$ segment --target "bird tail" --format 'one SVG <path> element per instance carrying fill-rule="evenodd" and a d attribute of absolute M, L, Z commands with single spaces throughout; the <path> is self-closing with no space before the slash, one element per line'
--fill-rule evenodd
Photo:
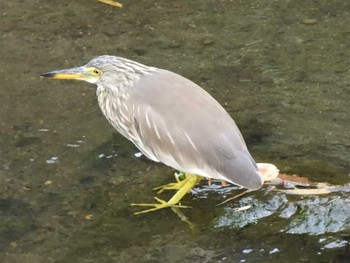
<path fill-rule="evenodd" d="M 248 152 L 241 152 L 239 155 L 232 159 L 226 161 L 226 162 L 223 166 L 223 173 L 225 176 L 225 180 L 237 185 L 241 186 L 250 190 L 257 190 L 261 188 L 263 184 L 264 180 L 262 176 L 258 173 L 258 168 L 254 160 Z"/>

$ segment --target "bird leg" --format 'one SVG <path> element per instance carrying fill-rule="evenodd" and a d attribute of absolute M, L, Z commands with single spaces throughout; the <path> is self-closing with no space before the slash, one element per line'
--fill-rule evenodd
<path fill-rule="evenodd" d="M 164 185 L 157 188 L 157 189 L 161 188 L 160 192 L 166 189 L 173 189 L 177 190 L 177 191 L 169 201 L 165 201 L 159 198 L 155 197 L 156 201 L 160 202 L 159 203 L 153 204 L 130 204 L 133 206 L 145 206 L 154 207 L 149 209 L 134 213 L 134 215 L 136 215 L 153 211 L 168 207 L 186 208 L 190 208 L 189 206 L 177 205 L 184 196 L 196 185 L 198 178 L 196 175 L 190 174 L 185 174 L 185 178 L 181 181 L 181 179 L 177 178 L 178 183 L 173 183 L 168 185 Z"/>
<path fill-rule="evenodd" d="M 153 190 L 158 190 L 159 188 L 158 194 L 162 193 L 165 190 L 177 190 L 181 189 L 181 188 L 185 183 L 186 185 L 186 173 L 182 172 L 178 172 L 180 173 L 175 173 L 174 175 L 177 182 L 178 183 L 171 183 L 163 185 L 153 188 Z"/>
<path fill-rule="evenodd" d="M 222 186 L 226 186 L 230 184 L 229 183 L 223 180 L 221 180 L 221 184 Z M 212 178 L 208 178 L 207 181 L 208 185 L 210 186 L 212 182 Z"/>

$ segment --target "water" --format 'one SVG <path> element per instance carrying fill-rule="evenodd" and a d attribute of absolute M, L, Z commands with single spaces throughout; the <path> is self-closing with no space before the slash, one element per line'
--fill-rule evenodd
<path fill-rule="evenodd" d="M 150 202 L 155 194 L 151 188 L 172 181 L 174 170 L 133 155 L 138 152 L 133 145 L 115 133 L 100 112 L 95 97 L 95 87 L 86 83 L 40 79 L 39 74 L 50 70 L 81 65 L 98 55 L 107 54 L 119 55 L 150 65 L 172 70 L 193 80 L 211 93 L 228 111 L 238 124 L 256 161 L 275 163 L 283 172 L 300 174 L 311 179 L 339 185 L 349 183 L 350 137 L 349 76 L 350 4 L 345 1 L 190 1 L 127 1 L 121 10 L 94 1 L 47 1 L 0 2 L 2 20 L 0 69 L 2 78 L 0 93 L 0 262 L 283 262 L 307 261 L 312 262 L 348 262 L 350 256 L 349 193 L 335 193 L 325 196 L 289 196 L 271 191 L 268 186 L 237 201 L 218 207 L 214 206 L 237 193 L 237 189 L 201 184 L 182 203 L 194 207 L 181 212 L 188 218 L 186 223 L 170 209 L 140 216 L 132 216 L 136 209 L 129 205 L 133 202 Z M 249 210 L 233 213 L 233 208 L 252 204 Z M 162 197 L 167 200 L 172 193 L 163 193 Z"/>

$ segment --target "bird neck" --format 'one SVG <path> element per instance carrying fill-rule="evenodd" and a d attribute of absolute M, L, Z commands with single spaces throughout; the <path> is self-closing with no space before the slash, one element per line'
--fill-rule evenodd
<path fill-rule="evenodd" d="M 128 104 L 129 96 L 124 87 L 115 87 L 111 88 L 107 86 L 98 86 L 96 93 L 98 99 L 98 103 L 103 113 L 109 122 L 123 135 L 127 137 L 127 133 L 126 130 L 127 124 L 130 120 L 127 113 L 128 111 Z"/>
<path fill-rule="evenodd" d="M 132 83 L 128 83 L 127 86 L 125 81 L 123 84 L 114 84 L 113 86 L 107 85 L 98 85 L 96 92 L 99 104 L 104 113 L 104 108 L 112 108 L 116 111 L 119 105 L 127 98 L 127 94 L 125 90 L 130 88 L 132 87 Z"/>

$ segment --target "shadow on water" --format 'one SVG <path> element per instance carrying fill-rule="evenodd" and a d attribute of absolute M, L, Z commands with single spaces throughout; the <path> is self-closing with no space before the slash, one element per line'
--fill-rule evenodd
<path fill-rule="evenodd" d="M 216 182 L 210 186 L 202 182 L 181 202 L 194 208 L 182 210 L 182 218 L 169 209 L 140 216 L 131 215 L 138 210 L 129 203 L 150 202 L 155 194 L 152 188 L 172 181 L 174 170 L 135 156 L 137 149 L 113 130 L 101 114 L 95 99 L 95 87 L 86 83 L 41 80 L 38 76 L 41 72 L 80 65 L 101 54 L 119 55 L 150 65 L 175 71 L 193 80 L 211 93 L 235 119 L 245 138 L 252 154 L 257 161 L 274 163 L 285 173 L 302 175 L 314 181 L 340 185 L 349 183 L 350 157 L 350 110 L 349 43 L 350 3 L 341 0 L 312 2 L 302 1 L 126 1 L 122 10 L 93 1 L 60 1 L 56 3 L 38 0 L 0 2 L 2 13 L 2 43 L 0 67 L 3 78 L 0 93 L 0 262 L 289 262 L 301 261 L 318 262 L 348 262 L 350 255 L 350 193 L 343 192 L 314 196 L 293 196 L 273 191 L 270 186 L 221 206 L 216 205 L 239 192 L 234 186 L 222 187 Z M 171 198 L 172 192 L 160 194 L 163 199 Z M 250 205 L 249 209 L 237 212 L 236 208 Z"/>

